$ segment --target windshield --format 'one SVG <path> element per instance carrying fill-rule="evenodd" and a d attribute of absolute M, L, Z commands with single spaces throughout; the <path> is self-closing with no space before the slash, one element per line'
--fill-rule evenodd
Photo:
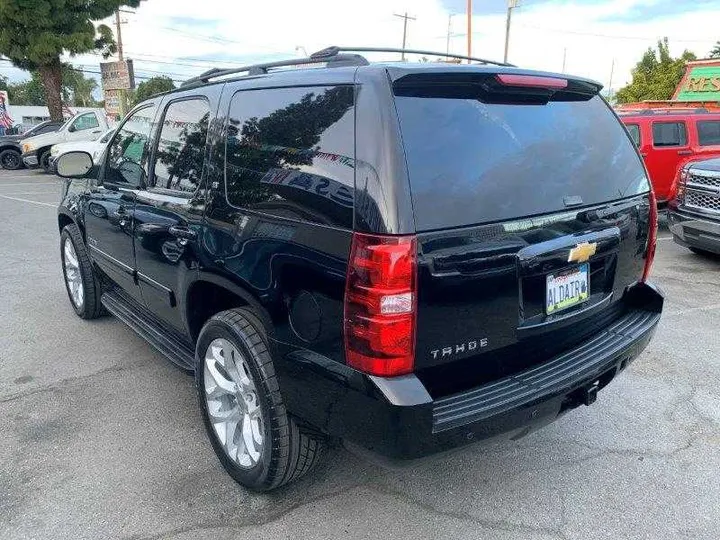
<path fill-rule="evenodd" d="M 631 141 L 620 123 L 600 97 L 567 101 L 551 101 L 545 104 L 486 104 L 477 99 L 422 97 L 417 95 L 395 97 L 405 147 L 417 228 L 427 230 L 506 220 L 564 210 L 571 206 L 585 206 L 619 199 L 647 192 L 649 187 L 643 166 Z"/>

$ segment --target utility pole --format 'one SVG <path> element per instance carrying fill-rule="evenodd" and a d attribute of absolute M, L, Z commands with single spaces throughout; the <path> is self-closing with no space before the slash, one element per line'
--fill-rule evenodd
<path fill-rule="evenodd" d="M 614 71 L 614 67 L 615 59 L 613 58 L 612 60 L 610 74 L 608 89 L 608 101 L 610 102 L 612 98 L 612 84 Z"/>
<path fill-rule="evenodd" d="M 563 51 L 562 71 L 562 73 L 565 73 L 566 65 L 566 59 L 567 51 L 567 47 L 565 47 Z"/>
<path fill-rule="evenodd" d="M 467 0 L 467 56 L 470 57 L 472 56 L 472 0 Z M 470 64 L 472 60 L 468 59 L 468 64 Z"/>
<path fill-rule="evenodd" d="M 123 54 L 123 50 L 121 30 L 121 25 L 120 12 L 118 8 L 115 13 L 116 26 L 117 40 L 118 53 L 119 61 L 123 61 L 124 59 Z"/>
<path fill-rule="evenodd" d="M 511 23 L 512 10 L 516 8 L 519 0 L 508 0 L 507 14 L 506 19 L 506 30 L 505 41 L 504 58 L 504 62 L 507 63 L 508 59 L 508 55 Z"/>
<path fill-rule="evenodd" d="M 404 15 L 398 14 L 394 14 L 394 16 L 399 17 L 404 19 L 403 26 L 403 34 L 402 47 L 403 51 L 401 55 L 401 60 L 405 62 L 405 55 L 404 51 L 406 47 L 407 28 L 407 24 L 408 20 L 416 20 L 416 17 L 410 17 L 406 11 Z"/>
<path fill-rule="evenodd" d="M 449 14 L 448 19 L 447 35 L 446 44 L 446 54 L 449 54 L 450 49 L 451 27 L 451 22 L 453 14 Z M 449 60 L 449 57 L 445 58 Z"/>

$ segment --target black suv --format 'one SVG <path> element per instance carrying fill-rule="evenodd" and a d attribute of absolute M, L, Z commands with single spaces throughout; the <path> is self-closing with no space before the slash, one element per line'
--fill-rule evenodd
<path fill-rule="evenodd" d="M 20 135 L 10 135 L 0 136 L 0 167 L 9 170 L 16 170 L 23 167 L 23 163 L 21 157 L 22 151 L 20 141 L 26 138 L 46 133 L 57 131 L 63 124 L 63 122 L 51 121 L 45 121 Z"/>
<path fill-rule="evenodd" d="M 690 249 L 695 252 L 703 254 L 710 253 L 720 256 L 720 158 L 716 158 L 694 162 L 685 166 L 679 174 L 677 194 L 669 204 L 668 213 L 669 227 L 673 235 L 675 242 Z"/>
<path fill-rule="evenodd" d="M 202 415 L 214 450 L 232 478 L 253 489 L 271 489 L 298 478 L 315 464 L 326 441 L 343 439 L 356 449 L 391 459 L 414 458 L 493 436 L 521 437 L 580 404 L 588 404 L 649 342 L 662 313 L 663 295 L 647 281 L 655 249 L 657 209 L 642 162 L 626 130 L 599 94 L 600 84 L 581 79 L 517 69 L 503 64 L 369 63 L 364 57 L 331 47 L 306 59 L 209 72 L 173 91 L 139 104 L 119 127 L 97 168 L 83 152 L 67 153 L 57 161 L 58 173 L 69 179 L 59 211 L 62 263 L 69 297 L 78 316 L 91 319 L 109 310 L 177 364 L 194 372 Z"/>

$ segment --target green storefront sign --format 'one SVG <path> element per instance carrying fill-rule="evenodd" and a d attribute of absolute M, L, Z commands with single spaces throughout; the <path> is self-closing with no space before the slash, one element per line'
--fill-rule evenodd
<path fill-rule="evenodd" d="M 720 65 L 713 65 L 711 66 L 697 66 L 690 68 L 689 73 L 685 76 L 681 82 L 677 92 L 673 99 L 680 101 L 720 101 Z"/>

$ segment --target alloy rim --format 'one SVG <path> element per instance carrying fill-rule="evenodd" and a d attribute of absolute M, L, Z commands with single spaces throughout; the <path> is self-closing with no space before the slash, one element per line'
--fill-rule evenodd
<path fill-rule="evenodd" d="M 3 158 L 1 165 L 7 169 L 15 169 L 19 164 L 19 158 L 14 154 L 6 154 Z"/>
<path fill-rule="evenodd" d="M 245 358 L 231 342 L 225 339 L 219 338 L 212 341 L 206 351 L 204 362 L 204 388 L 208 415 L 215 433 L 227 456 L 242 468 L 252 468 L 261 460 L 264 436 L 264 425 L 257 391 Z"/>
<path fill-rule="evenodd" d="M 71 241 L 66 240 L 64 244 L 63 253 L 65 278 L 71 298 L 74 304 L 78 309 L 82 308 L 84 301 L 84 289 L 77 254 Z"/>

